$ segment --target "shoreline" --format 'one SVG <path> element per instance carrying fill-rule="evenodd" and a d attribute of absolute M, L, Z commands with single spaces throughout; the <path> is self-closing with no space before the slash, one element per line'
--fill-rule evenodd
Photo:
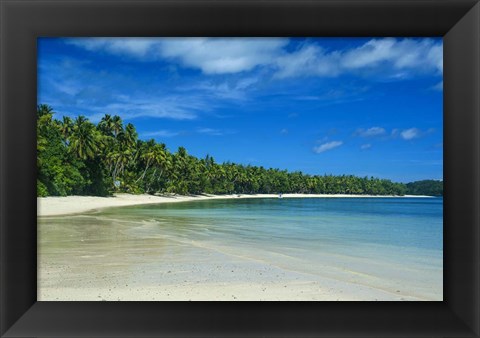
<path fill-rule="evenodd" d="M 105 208 L 127 206 L 168 203 L 174 203 L 203 200 L 224 199 L 270 198 L 278 198 L 280 194 L 242 194 L 220 195 L 197 195 L 193 196 L 173 195 L 168 195 L 160 196 L 143 194 L 137 195 L 122 193 L 109 197 L 87 196 L 71 196 L 59 197 L 53 196 L 37 198 L 37 217 L 62 216 L 76 214 L 93 211 Z M 433 196 L 417 195 L 406 195 L 402 196 L 390 195 L 359 195 L 337 194 L 282 194 L 282 198 L 413 198 L 433 198 Z"/>

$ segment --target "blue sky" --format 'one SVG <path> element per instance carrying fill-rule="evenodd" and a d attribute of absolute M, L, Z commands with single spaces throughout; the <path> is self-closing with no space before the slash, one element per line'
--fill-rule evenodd
<path fill-rule="evenodd" d="M 440 38 L 403 39 L 397 38 L 104 38 L 40 38 L 38 42 L 38 103 L 50 104 L 59 115 L 55 117 L 84 115 L 96 123 L 105 114 L 116 114 L 136 126 L 140 139 L 151 139 L 165 143 L 172 152 L 183 145 L 190 154 L 200 157 L 210 154 L 219 162 L 227 161 L 315 174 L 347 174 L 375 176 L 401 182 L 423 179 L 443 179 L 443 46 Z"/>

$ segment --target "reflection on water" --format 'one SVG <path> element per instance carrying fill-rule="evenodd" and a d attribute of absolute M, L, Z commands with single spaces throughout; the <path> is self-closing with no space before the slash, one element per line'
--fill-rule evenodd
<path fill-rule="evenodd" d="M 261 269 L 266 266 L 274 268 L 274 273 L 256 274 L 256 278 L 264 281 L 303 275 L 310 280 L 323 277 L 370 286 L 395 292 L 400 292 L 426 299 L 442 300 L 443 261 L 442 256 L 443 229 L 442 224 L 443 200 L 439 198 L 331 199 L 253 199 L 211 200 L 166 204 L 113 208 L 80 216 L 39 218 L 39 287 L 60 287 L 78 283 L 88 286 L 119 284 L 138 286 L 182 282 L 193 284 L 208 281 L 230 282 L 253 278 L 244 271 Z"/>

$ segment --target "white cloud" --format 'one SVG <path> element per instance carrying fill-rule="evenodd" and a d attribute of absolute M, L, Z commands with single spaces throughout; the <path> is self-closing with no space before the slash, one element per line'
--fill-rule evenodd
<path fill-rule="evenodd" d="M 161 130 L 141 133 L 141 136 L 145 138 L 152 137 L 172 137 L 181 135 L 185 135 L 195 133 L 213 136 L 221 136 L 227 134 L 232 134 L 233 132 L 228 130 L 224 131 L 218 129 L 208 128 L 197 128 L 196 130 L 190 131 L 179 131 Z"/>
<path fill-rule="evenodd" d="M 407 129 L 393 129 L 391 133 L 391 137 L 394 138 L 400 137 L 401 139 L 409 141 L 417 138 L 424 137 L 435 132 L 435 128 L 431 128 L 424 130 L 422 130 L 418 128 L 411 128 Z"/>
<path fill-rule="evenodd" d="M 201 98 L 183 96 L 171 95 L 164 97 L 148 97 L 135 99 L 128 96 L 122 100 L 119 96 L 113 103 L 95 105 L 90 107 L 93 111 L 100 112 L 87 117 L 94 122 L 99 121 L 105 114 L 118 115 L 125 120 L 134 119 L 143 117 L 158 118 L 163 118 L 177 120 L 192 120 L 196 119 L 200 113 L 207 111 L 212 108 Z"/>
<path fill-rule="evenodd" d="M 297 51 L 278 57 L 275 61 L 278 70 L 275 75 L 275 77 L 282 78 L 301 76 L 337 76 L 341 71 L 338 66 L 338 60 L 339 54 L 337 53 L 326 54 L 322 48 L 316 45 L 306 45 Z"/>
<path fill-rule="evenodd" d="M 363 150 L 366 150 L 371 148 L 373 146 L 370 144 L 364 144 L 359 147 Z"/>
<path fill-rule="evenodd" d="M 284 128 L 282 130 L 281 128 L 280 134 L 285 135 L 287 135 L 289 133 L 288 129 Z"/>
<path fill-rule="evenodd" d="M 232 74 L 251 71 L 257 67 L 273 70 L 275 78 L 285 78 L 303 76 L 333 77 L 346 73 L 375 70 L 378 75 L 394 79 L 404 79 L 412 73 L 430 73 L 443 74 L 443 46 L 441 42 L 429 38 L 415 39 L 378 38 L 369 40 L 361 46 L 345 50 L 326 50 L 316 42 L 307 39 L 297 50 L 290 51 L 286 48 L 291 40 L 284 38 L 70 38 L 66 42 L 91 51 L 102 51 L 148 60 L 167 59 L 177 62 L 182 66 L 201 70 L 205 74 Z M 246 79 L 245 86 L 251 85 Z M 240 90 L 243 85 L 239 84 Z"/>
<path fill-rule="evenodd" d="M 258 82 L 260 78 L 256 77 L 249 77 L 247 78 L 241 79 L 236 85 L 236 89 L 246 89 L 252 86 Z"/>
<path fill-rule="evenodd" d="M 382 63 L 387 63 L 399 70 L 406 69 L 412 69 L 435 70 L 441 74 L 443 70 L 443 48 L 441 44 L 436 43 L 430 39 L 420 39 L 422 40 L 406 39 L 400 40 L 392 38 L 383 38 L 381 39 L 373 39 L 361 46 L 344 53 L 341 60 L 342 66 L 346 69 L 354 69 L 370 67 L 375 67 Z"/>
<path fill-rule="evenodd" d="M 145 57 L 150 50 L 158 45 L 161 40 L 157 38 L 72 38 L 66 40 L 68 44 L 71 44 L 85 49 L 91 51 L 105 50 L 106 51 L 113 54 L 122 54 L 137 57 Z"/>
<path fill-rule="evenodd" d="M 203 134 L 215 136 L 220 136 L 224 134 L 223 132 L 217 129 L 207 128 L 199 128 L 197 131 L 198 133 Z"/>
<path fill-rule="evenodd" d="M 206 74 L 226 74 L 237 73 L 251 70 L 257 66 L 270 64 L 288 43 L 288 39 L 278 38 L 72 38 L 65 41 L 70 44 L 92 51 L 103 51 L 113 54 L 125 55 L 142 59 L 153 60 L 163 58 L 175 60 L 184 66 L 199 69 Z"/>
<path fill-rule="evenodd" d="M 395 39 L 382 39 L 378 40 L 374 39 L 369 41 L 360 47 L 354 49 L 349 51 L 344 54 L 341 61 L 344 68 L 360 68 L 369 66 L 389 59 L 395 57 L 392 48 L 395 44 Z"/>
<path fill-rule="evenodd" d="M 320 145 L 313 148 L 313 151 L 318 154 L 338 147 L 342 145 L 344 143 L 341 141 L 332 141 Z"/>
<path fill-rule="evenodd" d="M 403 139 L 406 140 L 411 140 L 417 138 L 421 136 L 421 132 L 419 129 L 415 128 L 411 128 L 409 129 L 403 130 L 400 134 Z"/>
<path fill-rule="evenodd" d="M 326 51 L 317 45 L 307 44 L 298 50 L 277 58 L 276 63 L 278 70 L 275 76 L 281 78 L 300 76 L 327 76 L 332 77 L 354 71 L 373 70 L 382 71 L 381 75 L 394 79 L 400 79 L 407 78 L 411 72 L 420 73 L 433 72 L 441 75 L 443 71 L 443 45 L 431 39 L 406 39 L 382 38 L 370 40 L 361 46 L 353 49 L 341 51 Z"/>
<path fill-rule="evenodd" d="M 180 132 L 176 132 L 167 130 L 160 130 L 156 131 L 148 132 L 141 133 L 141 136 L 145 138 L 152 137 L 172 137 L 176 136 L 180 134 Z"/>
<path fill-rule="evenodd" d="M 187 39 L 181 38 L 171 38 L 162 40 L 158 50 L 158 54 L 165 58 L 177 60 L 185 66 L 200 69 L 206 74 L 229 74 L 249 71 L 258 66 L 270 64 L 288 43 L 288 39 L 274 38 L 191 38 Z"/>
<path fill-rule="evenodd" d="M 361 128 L 356 130 L 355 135 L 357 135 L 363 137 L 371 137 L 384 135 L 386 134 L 386 130 L 384 128 L 378 127 L 372 127 L 368 129 L 365 129 Z"/>
<path fill-rule="evenodd" d="M 226 82 L 216 83 L 212 81 L 204 81 L 197 84 L 184 86 L 178 88 L 178 90 L 186 92 L 196 91 L 200 90 L 206 93 L 204 94 L 222 99 L 241 101 L 247 99 L 246 92 L 260 80 L 256 77 L 246 77 L 248 78 L 243 78 L 237 81 L 230 81 Z"/>

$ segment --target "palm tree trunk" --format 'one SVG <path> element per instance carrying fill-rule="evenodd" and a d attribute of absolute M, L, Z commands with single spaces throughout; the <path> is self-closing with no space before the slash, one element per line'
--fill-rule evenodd
<path fill-rule="evenodd" d="M 153 182 L 154 181 L 157 168 L 155 167 L 151 180 L 150 180 L 148 185 L 147 186 L 147 194 L 150 190 L 151 182 Z"/>
<path fill-rule="evenodd" d="M 118 173 L 118 166 L 120 162 L 120 160 L 119 158 L 116 162 L 112 175 L 114 187 L 115 187 L 116 178 Z"/>
<path fill-rule="evenodd" d="M 149 167 L 149 162 L 151 161 L 147 161 L 147 164 L 145 169 L 143 173 L 135 182 L 136 183 L 140 180 L 142 179 L 143 180 L 147 171 Z"/>

